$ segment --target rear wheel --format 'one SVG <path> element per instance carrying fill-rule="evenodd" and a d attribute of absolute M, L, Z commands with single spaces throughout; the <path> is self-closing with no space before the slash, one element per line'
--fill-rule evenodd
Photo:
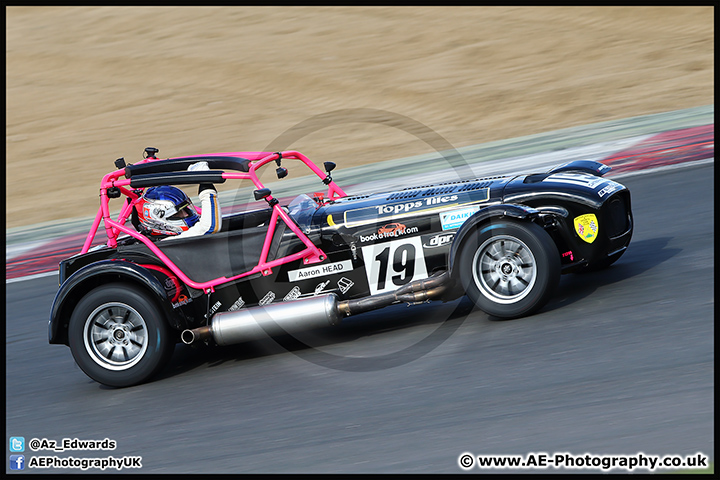
<path fill-rule="evenodd" d="M 502 220 L 482 225 L 468 236 L 463 243 L 458 258 L 458 266 L 462 285 L 466 293 L 476 306 L 491 315 L 500 318 L 515 318 L 533 313 L 545 304 L 553 292 L 559 281 L 560 271 L 560 261 L 558 251 L 551 237 L 539 226 L 534 223 Z"/>
<path fill-rule="evenodd" d="M 97 382 L 114 387 L 124 387 L 134 385 L 147 380 L 154 375 L 166 364 L 173 352 L 174 344 L 170 337 L 169 330 L 161 311 L 148 295 L 137 287 L 129 284 L 116 283 L 97 287 L 80 300 L 72 314 L 68 329 L 70 347 L 75 361 L 86 374 Z"/>

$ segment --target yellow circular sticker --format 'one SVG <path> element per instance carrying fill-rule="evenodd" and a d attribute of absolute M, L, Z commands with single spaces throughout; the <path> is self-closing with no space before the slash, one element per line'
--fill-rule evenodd
<path fill-rule="evenodd" d="M 586 214 L 575 218 L 574 223 L 575 230 L 580 237 L 582 239 L 588 243 L 592 243 L 597 237 L 599 228 L 597 219 L 594 214 Z"/>

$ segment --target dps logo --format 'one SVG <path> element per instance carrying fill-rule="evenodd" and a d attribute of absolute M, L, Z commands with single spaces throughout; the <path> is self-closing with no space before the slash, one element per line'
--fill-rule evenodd
<path fill-rule="evenodd" d="M 434 235 L 430 237 L 423 237 L 424 242 L 423 243 L 423 248 L 436 248 L 451 244 L 455 235 L 455 231 L 450 233 L 441 233 Z"/>

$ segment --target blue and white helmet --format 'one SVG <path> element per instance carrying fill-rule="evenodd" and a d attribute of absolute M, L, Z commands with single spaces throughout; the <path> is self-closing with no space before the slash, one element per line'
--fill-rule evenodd
<path fill-rule="evenodd" d="M 141 201 L 136 206 L 139 222 L 143 229 L 151 235 L 177 235 L 187 230 L 198 222 L 200 218 L 190 198 L 179 188 L 172 186 L 149 187 L 144 193 Z"/>

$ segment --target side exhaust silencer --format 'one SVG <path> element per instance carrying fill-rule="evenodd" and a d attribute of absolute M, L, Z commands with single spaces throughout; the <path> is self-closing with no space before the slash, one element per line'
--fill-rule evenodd
<path fill-rule="evenodd" d="M 421 303 L 443 297 L 452 282 L 448 271 L 439 275 L 412 282 L 394 291 L 356 299 L 339 301 L 335 293 L 310 298 L 255 307 L 239 311 L 218 313 L 212 317 L 210 325 L 183 331 L 180 337 L 184 343 L 189 344 L 212 339 L 219 345 L 228 345 L 280 335 L 286 333 L 297 333 L 303 330 L 340 324 L 342 318 L 377 309 L 396 303 L 405 302 L 410 304 Z"/>
<path fill-rule="evenodd" d="M 318 327 L 325 327 L 340 323 L 341 318 L 337 306 L 338 300 L 336 294 L 330 294 L 310 298 L 255 307 L 239 311 L 217 313 L 212 317 L 210 325 L 183 331 L 181 335 L 182 341 L 187 345 L 212 338 L 218 345 L 228 345 L 270 337 L 287 333 L 291 333 Z"/>

